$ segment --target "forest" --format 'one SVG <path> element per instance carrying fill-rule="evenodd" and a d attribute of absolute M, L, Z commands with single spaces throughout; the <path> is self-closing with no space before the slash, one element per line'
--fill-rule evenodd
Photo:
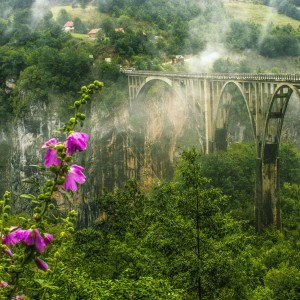
<path fill-rule="evenodd" d="M 115 189 L 103 188 L 92 201 L 98 216 L 86 227 L 77 220 L 79 212 L 59 210 L 54 199 L 58 194 L 67 199 L 74 197 L 85 181 L 80 158 L 88 147 L 88 135 L 82 132 L 91 112 L 90 102 L 94 101 L 106 109 L 106 119 L 116 114 L 128 102 L 127 79 L 122 69 L 150 70 L 172 72 L 190 72 L 188 62 L 171 63 L 175 56 L 196 57 L 211 45 L 223 49 L 225 54 L 215 59 L 209 71 L 224 73 L 298 73 L 300 50 L 300 28 L 288 23 L 281 25 L 272 22 L 267 24 L 234 18 L 226 8 L 226 1 L 140 0 L 51 0 L 45 1 L 23 0 L 3 0 L 0 4 L 0 120 L 1 133 L 17 125 L 19 120 L 34 124 L 31 110 L 33 105 L 58 107 L 57 117 L 67 122 L 56 131 L 67 139 L 62 143 L 56 136 L 43 144 L 39 150 L 46 159 L 25 182 L 33 187 L 23 192 L 10 190 L 4 175 L 0 188 L 1 195 L 0 206 L 1 258 L 0 299 L 172 299 L 233 300 L 300 299 L 300 186 L 300 159 L 299 140 L 284 140 L 280 146 L 280 194 L 282 214 L 282 231 L 269 227 L 261 234 L 257 234 L 254 227 L 255 167 L 256 151 L 253 140 L 230 144 L 226 152 L 207 155 L 195 146 L 183 149 L 172 167 L 172 178 L 162 178 L 145 187 L 137 178 L 128 178 L 124 184 Z M 279 13 L 299 21 L 299 0 L 280 1 L 249 1 L 254 5 L 272 6 Z M 0 139 L 0 167 L 2 171 L 5 163 L 8 146 L 1 134 Z M 28 211 L 18 210 L 14 197 L 27 203 Z M 75 29 L 68 33 L 63 30 L 65 23 L 73 19 Z M 88 32 L 95 28 L 101 28 L 94 40 L 87 39 Z M 77 9 L 81 11 L 80 17 L 71 14 Z"/>

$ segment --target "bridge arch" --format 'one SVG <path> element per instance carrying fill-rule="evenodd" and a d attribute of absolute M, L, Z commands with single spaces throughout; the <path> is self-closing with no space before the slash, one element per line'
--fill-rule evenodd
<path fill-rule="evenodd" d="M 246 106 L 247 112 L 251 126 L 251 132 L 255 141 L 255 122 L 249 106 L 249 100 L 245 92 L 244 88 L 238 81 L 231 80 L 224 83 L 220 92 L 218 99 L 218 105 L 216 115 L 214 120 L 215 126 L 214 125 L 215 130 L 214 134 L 215 146 L 216 150 L 227 150 L 227 135 L 229 119 L 229 114 L 231 106 L 232 99 L 237 90 L 242 97 L 244 102 Z"/>
<path fill-rule="evenodd" d="M 136 98 L 140 98 L 138 97 L 143 93 L 145 93 L 146 94 L 149 90 L 155 83 L 156 82 L 162 82 L 166 83 L 166 85 L 170 86 L 175 92 L 178 96 L 180 96 L 180 92 L 174 87 L 173 82 L 173 81 L 168 78 L 164 77 L 159 77 L 159 78 L 152 76 L 148 77 L 147 77 L 145 81 L 140 85 L 136 93 Z"/>
<path fill-rule="evenodd" d="M 298 89 L 292 84 L 285 83 L 277 86 L 273 93 L 268 109 L 264 129 L 262 141 L 262 149 L 261 156 L 263 160 L 274 159 L 278 156 L 279 146 L 281 137 L 281 133 L 284 119 L 290 98 L 294 95 L 298 98 L 300 104 L 300 93 Z M 267 155 L 268 148 L 272 147 L 273 144 L 272 157 L 270 157 L 270 153 Z"/>

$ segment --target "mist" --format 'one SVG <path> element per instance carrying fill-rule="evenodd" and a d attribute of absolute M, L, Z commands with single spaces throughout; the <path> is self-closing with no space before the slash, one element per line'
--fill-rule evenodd
<path fill-rule="evenodd" d="M 207 44 L 205 50 L 201 52 L 197 55 L 185 60 L 188 66 L 189 71 L 192 73 L 200 73 L 198 72 L 204 73 L 211 72 L 214 64 L 216 60 L 217 60 L 228 55 L 228 51 L 221 45 L 219 45 Z"/>
<path fill-rule="evenodd" d="M 42 20 L 49 11 L 50 6 L 50 2 L 47 0 L 35 0 L 35 2 L 33 4 L 31 9 L 32 13 L 32 23 L 31 23 L 33 28 L 36 28 L 37 24 Z"/>

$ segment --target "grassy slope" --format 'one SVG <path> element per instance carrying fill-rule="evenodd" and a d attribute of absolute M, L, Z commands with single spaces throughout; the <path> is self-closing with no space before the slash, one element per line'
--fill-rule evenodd
<path fill-rule="evenodd" d="M 63 6 L 55 6 L 51 8 L 51 10 L 53 14 L 53 18 L 56 19 L 61 9 L 65 9 L 70 17 L 73 19 L 77 17 L 79 17 L 80 18 L 82 22 L 89 24 L 97 23 L 103 19 L 106 15 L 99 12 L 98 8 L 94 6 L 88 6 L 87 8 L 83 9 L 80 7 L 72 8 L 72 6 L 70 5 L 65 5 Z"/>
<path fill-rule="evenodd" d="M 300 25 L 300 21 L 295 20 L 283 15 L 277 13 L 275 9 L 273 8 L 262 5 L 247 2 L 237 1 L 224 0 L 224 4 L 226 11 L 234 17 L 234 18 L 239 19 L 251 21 L 257 24 L 262 24 L 266 25 L 271 22 L 277 25 L 282 25 L 291 24 L 294 28 L 298 28 Z M 238 54 L 253 68 L 253 72 L 258 72 L 262 70 L 267 73 L 299 73 L 300 67 L 300 59 L 297 57 L 269 59 L 259 55 L 254 51 L 247 51 Z"/>
<path fill-rule="evenodd" d="M 300 24 L 300 21 L 297 21 L 283 15 L 279 15 L 274 9 L 266 6 L 245 2 L 233 2 L 229 0 L 224 0 L 224 4 L 226 9 L 234 18 L 253 21 L 254 23 L 263 24 L 269 22 L 279 25 L 290 24 L 297 29 Z M 259 71 L 260 68 L 270 72 L 280 72 L 284 73 L 293 72 L 291 73 L 297 72 L 300 67 L 300 62 L 297 58 L 275 59 L 269 59 L 262 57 L 251 51 L 246 53 L 238 53 L 238 55 L 242 57 L 252 66 L 255 71 Z M 71 18 L 79 17 L 84 22 L 92 27 L 101 21 L 104 17 L 108 17 L 107 15 L 100 13 L 96 7 L 89 6 L 85 9 L 79 8 L 74 8 L 70 5 L 63 6 L 54 6 L 51 10 L 55 19 L 61 9 L 65 9 L 67 11 Z M 86 35 L 79 35 L 75 37 L 84 39 Z M 140 25 L 138 26 L 147 26 L 146 24 Z"/>
<path fill-rule="evenodd" d="M 246 2 L 235 2 L 228 0 L 224 0 L 224 5 L 228 13 L 230 13 L 234 18 L 239 19 L 248 20 L 258 24 L 275 23 L 273 24 L 280 25 L 291 24 L 294 28 L 298 28 L 300 24 L 300 21 L 295 20 L 283 15 L 277 13 L 275 9 L 273 8 L 262 5 Z"/>

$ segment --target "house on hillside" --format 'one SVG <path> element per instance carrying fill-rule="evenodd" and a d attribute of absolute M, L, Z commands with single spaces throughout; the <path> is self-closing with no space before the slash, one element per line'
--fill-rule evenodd
<path fill-rule="evenodd" d="M 68 21 L 64 24 L 63 29 L 64 32 L 69 32 L 74 31 L 74 25 L 73 21 Z"/>
<path fill-rule="evenodd" d="M 87 37 L 88 39 L 93 41 L 97 39 L 97 34 L 103 29 L 99 28 L 93 28 L 95 29 L 91 29 L 88 33 Z"/>
<path fill-rule="evenodd" d="M 115 28 L 114 31 L 116 32 L 120 32 L 125 33 L 125 32 L 124 28 Z"/>

